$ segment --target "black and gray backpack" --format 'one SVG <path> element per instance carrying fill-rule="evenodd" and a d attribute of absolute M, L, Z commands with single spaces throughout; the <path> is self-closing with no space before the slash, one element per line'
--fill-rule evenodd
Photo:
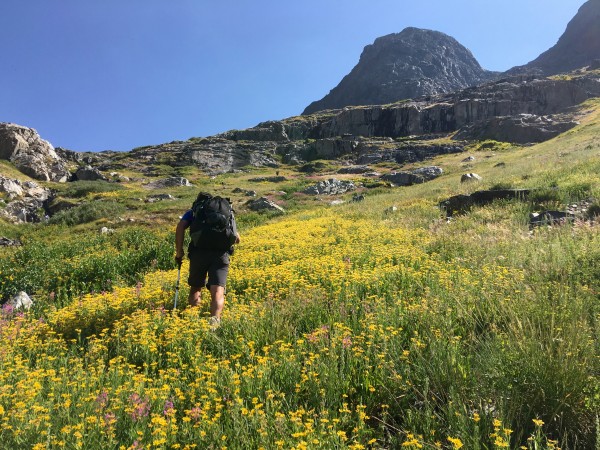
<path fill-rule="evenodd" d="M 236 240 L 233 211 L 230 201 L 219 196 L 211 196 L 205 195 L 199 197 L 192 206 L 193 220 L 189 229 L 193 246 L 197 248 L 213 250 L 229 250 Z"/>

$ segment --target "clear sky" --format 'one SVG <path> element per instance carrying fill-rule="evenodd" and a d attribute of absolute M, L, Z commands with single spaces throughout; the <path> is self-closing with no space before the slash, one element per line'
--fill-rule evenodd
<path fill-rule="evenodd" d="M 584 0 L 251 0 L 1 0 L 0 19 L 1 64 L 0 69 L 0 122 L 11 122 L 33 128 L 54 145 L 78 151 L 129 150 L 135 147 L 216 134 L 227 130 L 248 128 L 267 120 L 276 120 L 300 114 L 308 104 L 325 96 L 357 63 L 363 48 L 380 36 L 399 32 L 410 26 L 445 32 L 470 50 L 484 69 L 502 71 L 527 63 L 555 44 Z"/>

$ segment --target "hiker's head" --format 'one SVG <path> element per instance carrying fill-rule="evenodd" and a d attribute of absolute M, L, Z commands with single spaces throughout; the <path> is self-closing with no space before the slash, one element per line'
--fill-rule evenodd
<path fill-rule="evenodd" d="M 197 201 L 203 201 L 212 198 L 212 195 L 206 192 L 200 192 L 197 197 L 196 200 Z"/>

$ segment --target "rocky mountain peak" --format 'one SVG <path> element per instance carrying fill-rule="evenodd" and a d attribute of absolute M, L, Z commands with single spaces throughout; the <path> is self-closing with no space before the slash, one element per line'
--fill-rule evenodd
<path fill-rule="evenodd" d="M 525 65 L 516 67 L 506 73 L 511 74 L 534 72 L 547 76 L 571 71 L 591 64 L 596 60 L 600 59 L 600 0 L 589 0 L 581 6 L 578 12 L 568 24 L 565 31 L 554 46 L 540 55 L 534 60 Z"/>
<path fill-rule="evenodd" d="M 303 114 L 309 114 L 320 110 L 341 108 L 352 105 L 368 105 L 392 103 L 400 100 L 450 92 L 481 83 L 492 78 L 496 73 L 483 70 L 470 51 L 453 38 L 441 32 L 409 27 L 400 32 L 377 38 L 374 43 L 365 47 L 358 63 L 348 75 L 327 95 L 322 99 L 312 103 L 304 110 Z"/>

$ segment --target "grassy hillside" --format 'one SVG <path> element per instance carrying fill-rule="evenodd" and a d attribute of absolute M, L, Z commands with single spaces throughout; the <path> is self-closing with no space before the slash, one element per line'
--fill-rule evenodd
<path fill-rule="evenodd" d="M 297 192 L 310 181 L 290 168 L 279 169 L 288 180 L 278 184 L 249 181 L 274 170 L 215 177 L 190 176 L 197 187 L 169 189 L 178 200 L 144 203 L 149 191 L 134 182 L 118 190 L 62 192 L 63 198 L 125 205 L 120 214 L 69 226 L 60 223 L 18 228 L 2 224 L 1 233 L 22 238 L 24 247 L 0 250 L 0 288 L 5 295 L 24 288 L 36 293 L 37 305 L 26 314 L 3 307 L 0 318 L 0 441 L 10 449 L 82 448 L 89 449 L 218 449 L 442 448 L 447 449 L 592 449 L 600 446 L 600 235 L 597 220 L 529 229 L 529 213 L 600 197 L 600 101 L 583 105 L 580 126 L 546 143 L 524 148 L 491 142 L 473 144 L 468 153 L 441 157 L 431 162 L 444 168 L 444 176 L 427 183 L 404 188 L 365 190 L 365 201 L 334 206 Z M 220 329 L 208 328 L 206 292 L 202 308 L 179 307 L 172 312 L 177 274 L 172 260 L 174 224 L 200 188 L 234 197 L 243 239 L 232 260 L 225 313 Z M 528 202 L 500 201 L 447 221 L 437 205 L 448 196 L 496 186 L 534 189 L 536 193 Z M 243 194 L 232 194 L 234 187 L 253 189 L 278 201 L 290 211 L 281 217 L 245 211 Z M 477 172 L 484 180 L 473 184 L 459 183 L 464 172 Z M 97 235 L 102 225 L 115 228 L 114 234 Z M 320 172 L 310 182 L 332 175 Z M 475 157 L 471 163 L 462 162 L 467 154 Z M 181 298 L 188 296 L 183 282 Z"/>

